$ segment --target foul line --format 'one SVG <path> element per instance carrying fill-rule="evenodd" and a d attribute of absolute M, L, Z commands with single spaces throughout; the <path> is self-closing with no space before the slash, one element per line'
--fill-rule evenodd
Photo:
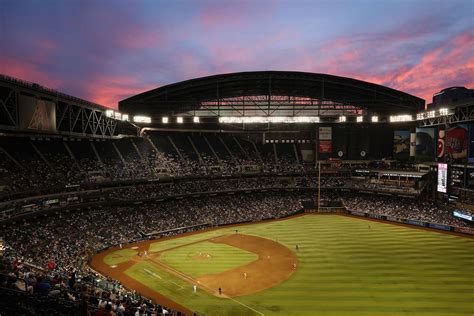
<path fill-rule="evenodd" d="M 143 269 L 144 272 L 156 278 L 160 278 L 158 279 L 162 280 L 164 279 L 162 277 L 155 273 L 147 269 Z M 179 290 L 183 289 L 184 288 L 183 286 L 176 283 L 170 280 L 163 280 L 166 281 L 172 283 L 181 288 Z"/>
<path fill-rule="evenodd" d="M 177 274 L 176 275 L 193 282 L 193 284 L 198 284 L 199 286 L 207 288 L 211 294 L 215 291 L 214 290 L 208 286 L 179 271 L 172 268 L 156 260 L 151 259 L 152 263 L 153 262 L 162 268 L 166 270 L 169 270 L 173 272 L 173 274 Z M 224 297 L 233 301 L 251 310 L 260 315 L 264 316 L 264 314 L 245 304 L 233 298 L 226 295 L 224 295 Z"/>

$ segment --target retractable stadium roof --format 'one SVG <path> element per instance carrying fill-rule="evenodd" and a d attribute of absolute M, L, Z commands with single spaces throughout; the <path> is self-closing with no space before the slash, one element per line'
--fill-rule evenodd
<path fill-rule="evenodd" d="M 119 111 L 134 115 L 145 115 L 153 117 L 194 112 L 195 116 L 201 112 L 209 116 L 220 116 L 231 108 L 242 115 L 282 115 L 278 112 L 284 110 L 287 116 L 289 111 L 296 115 L 301 112 L 308 116 L 308 110 L 318 111 L 317 115 L 324 116 L 324 109 L 330 105 L 337 107 L 343 111 L 356 108 L 367 113 L 376 113 L 381 115 L 404 114 L 414 114 L 424 107 L 425 101 L 415 96 L 383 86 L 355 79 L 325 74 L 284 71 L 258 71 L 256 72 L 243 72 L 215 75 L 188 80 L 160 87 L 128 98 L 119 102 Z"/>

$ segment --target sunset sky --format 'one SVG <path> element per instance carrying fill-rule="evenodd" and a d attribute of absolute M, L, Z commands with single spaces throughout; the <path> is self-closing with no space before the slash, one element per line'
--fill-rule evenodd
<path fill-rule="evenodd" d="M 411 1 L 359 0 L 306 1 L 232 0 L 194 1 L 70 0 L 0 0 L 0 73 L 35 82 L 48 87 L 113 108 L 117 108 L 117 102 L 134 94 L 167 84 L 202 76 L 239 71 L 272 70 L 306 71 L 351 77 L 392 87 L 426 99 L 429 103 L 433 94 L 446 87 L 459 86 L 474 88 L 474 0 L 441 0 Z"/>

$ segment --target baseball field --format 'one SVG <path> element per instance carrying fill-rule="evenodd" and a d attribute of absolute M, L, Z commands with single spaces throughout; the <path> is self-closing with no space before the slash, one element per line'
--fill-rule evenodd
<path fill-rule="evenodd" d="M 386 223 L 339 215 L 317 215 L 309 214 L 286 219 L 217 229 L 165 239 L 147 241 L 109 249 L 94 256 L 90 265 L 103 274 L 118 279 L 127 287 L 170 307 L 179 306 L 187 312 L 199 315 L 387 315 L 463 315 L 474 316 L 474 239 Z"/>

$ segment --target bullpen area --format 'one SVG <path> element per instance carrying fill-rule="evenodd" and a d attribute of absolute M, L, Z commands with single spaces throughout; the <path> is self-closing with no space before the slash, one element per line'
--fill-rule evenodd
<path fill-rule="evenodd" d="M 147 241 L 109 249 L 96 255 L 90 265 L 103 274 L 119 280 L 125 285 L 152 299 L 197 315 L 441 315 L 473 315 L 474 308 L 474 240 L 447 234 L 338 215 L 314 215 L 310 214 L 289 219 L 223 228 L 159 240 Z"/>

